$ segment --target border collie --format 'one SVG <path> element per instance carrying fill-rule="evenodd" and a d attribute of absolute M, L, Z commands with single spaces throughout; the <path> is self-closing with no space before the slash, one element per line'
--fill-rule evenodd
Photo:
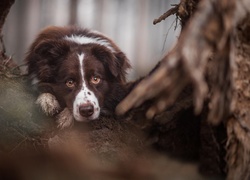
<path fill-rule="evenodd" d="M 130 67 L 129 61 L 125 55 L 117 46 L 114 42 L 99 32 L 75 27 L 57 27 L 53 26 L 45 29 L 40 33 L 31 46 L 28 52 L 25 60 L 28 66 L 28 74 L 31 79 L 32 84 L 36 86 L 40 93 L 36 102 L 47 115 L 57 116 L 58 127 L 63 128 L 71 126 L 74 121 L 86 122 L 97 119 L 101 116 L 114 115 L 114 111 L 115 107 L 118 103 L 125 95 L 126 72 Z"/>

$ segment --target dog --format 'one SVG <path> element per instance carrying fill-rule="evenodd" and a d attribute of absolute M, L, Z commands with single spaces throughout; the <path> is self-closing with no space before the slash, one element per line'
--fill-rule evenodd
<path fill-rule="evenodd" d="M 27 66 L 28 75 L 33 86 L 37 87 L 39 94 L 36 102 L 41 108 L 44 113 L 51 116 L 56 116 L 59 129 L 72 126 L 75 120 L 79 122 L 87 122 L 98 119 L 102 116 L 110 116 L 114 115 L 115 107 L 127 93 L 125 89 L 127 71 L 131 68 L 128 58 L 126 56 L 113 41 L 101 33 L 96 31 L 75 27 L 62 27 L 51 26 L 42 31 L 31 45 L 25 59 Z"/>

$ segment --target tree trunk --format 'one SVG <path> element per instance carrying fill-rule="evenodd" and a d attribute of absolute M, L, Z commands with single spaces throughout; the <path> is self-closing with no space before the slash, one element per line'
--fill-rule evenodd
<path fill-rule="evenodd" d="M 235 30 L 234 34 L 235 40 L 233 45 L 234 47 L 232 55 L 235 60 L 236 65 L 237 69 L 235 76 L 235 82 L 234 103 L 235 109 L 232 115 L 227 124 L 228 137 L 227 148 L 227 156 L 229 172 L 228 173 L 228 179 L 240 179 L 245 180 L 250 179 L 250 121 L 250 57 L 250 37 L 249 33 L 250 27 L 250 18 L 249 13 L 239 24 Z"/>
<path fill-rule="evenodd" d="M 208 115 L 206 119 L 210 124 L 217 125 L 223 123 L 227 131 L 227 155 L 228 179 L 249 179 L 250 175 L 249 170 L 250 161 L 249 150 L 250 139 L 249 132 L 250 123 L 249 118 L 250 111 L 249 102 L 249 38 L 249 21 L 250 3 L 246 0 L 223 0 L 219 1 L 213 0 L 202 0 L 195 13 L 189 20 L 182 32 L 176 47 L 163 58 L 161 64 L 144 80 L 118 105 L 117 110 L 118 114 L 123 114 L 130 109 L 138 106 L 148 100 L 152 100 L 152 104 L 145 115 L 150 118 L 179 102 L 178 98 L 187 84 L 191 83 L 194 91 L 193 96 L 195 104 L 196 113 L 207 111 L 201 111 L 204 103 L 208 108 Z M 182 5 L 192 4 L 193 0 L 182 0 L 177 9 L 176 15 L 178 16 L 179 9 L 189 10 Z M 173 14 L 172 11 L 165 15 Z"/>
<path fill-rule="evenodd" d="M 5 54 L 5 50 L 4 43 L 2 39 L 2 31 L 5 20 L 10 9 L 14 2 L 14 0 L 1 0 L 0 5 L 0 130 L 1 128 L 0 134 L 1 138 L 0 145 L 0 153 L 13 153 L 19 150 L 29 148 L 34 150 L 38 145 L 45 145 L 41 141 L 41 136 L 51 131 L 52 127 L 52 120 L 45 116 L 41 114 L 35 104 L 35 96 L 29 88 L 26 83 L 27 77 L 21 75 L 21 72 L 12 58 Z"/>

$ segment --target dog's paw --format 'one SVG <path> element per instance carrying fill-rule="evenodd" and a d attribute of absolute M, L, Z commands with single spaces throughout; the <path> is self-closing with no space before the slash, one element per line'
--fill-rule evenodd
<path fill-rule="evenodd" d="M 74 118 L 72 114 L 69 110 L 70 109 L 66 108 L 64 110 L 57 115 L 57 125 L 58 123 L 57 127 L 61 129 L 68 128 L 66 127 L 70 127 L 72 126 L 74 122 Z"/>
<path fill-rule="evenodd" d="M 55 96 L 49 93 L 44 93 L 40 94 L 36 101 L 36 104 L 40 105 L 40 106 L 45 114 L 48 115 L 52 116 L 58 113 L 60 109 L 60 106 Z"/>

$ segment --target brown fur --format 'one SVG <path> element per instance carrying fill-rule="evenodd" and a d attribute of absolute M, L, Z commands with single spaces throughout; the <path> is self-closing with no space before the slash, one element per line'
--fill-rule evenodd
<path fill-rule="evenodd" d="M 26 58 L 26 61 L 28 65 L 28 73 L 32 80 L 37 79 L 38 81 L 37 86 L 41 93 L 49 93 L 55 96 L 60 105 L 61 109 L 68 108 L 72 113 L 73 103 L 77 93 L 80 91 L 81 79 L 80 69 L 77 55 L 84 53 L 84 69 L 86 82 L 94 73 L 102 78 L 101 83 L 95 86 L 90 83 L 87 83 L 87 87 L 94 93 L 98 100 L 101 110 L 101 115 L 114 115 L 114 109 L 118 102 L 125 96 L 126 92 L 125 84 L 126 82 L 126 72 L 130 67 L 129 62 L 125 55 L 110 39 L 99 33 L 86 29 L 82 29 L 74 27 L 49 27 L 42 31 L 35 40 L 31 46 Z M 73 35 L 78 36 L 83 36 L 95 39 L 99 38 L 99 39 L 107 41 L 114 51 L 112 51 L 103 45 L 93 43 L 85 44 L 80 44 L 66 40 L 64 37 Z M 65 86 L 65 81 L 70 78 L 75 80 L 74 81 L 77 85 L 73 90 Z"/>

